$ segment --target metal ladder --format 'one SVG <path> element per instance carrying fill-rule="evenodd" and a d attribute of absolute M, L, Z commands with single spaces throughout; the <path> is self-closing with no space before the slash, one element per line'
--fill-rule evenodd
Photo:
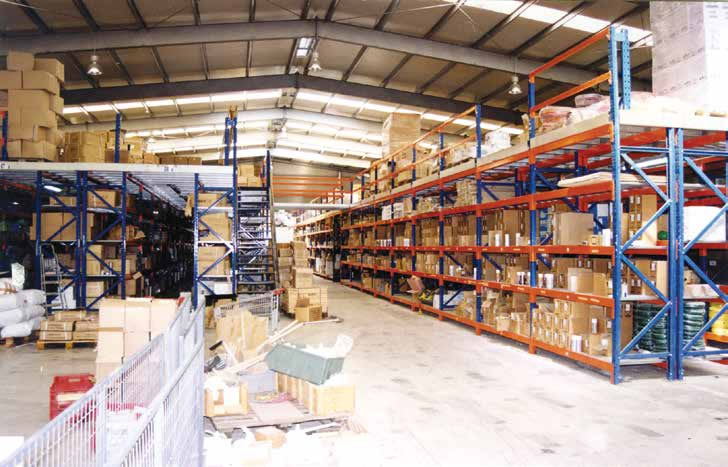
<path fill-rule="evenodd" d="M 40 247 L 41 248 L 42 270 L 40 275 L 41 281 L 41 288 L 47 297 L 49 296 L 58 295 L 60 304 L 62 310 L 68 310 L 67 301 L 62 289 L 63 281 L 62 272 L 54 246 L 49 243 L 42 243 Z M 56 287 L 56 292 L 49 292 L 48 287 L 50 285 Z M 52 304 L 46 304 L 46 312 L 52 307 Z M 54 277 L 56 280 L 49 280 L 49 277 Z"/>

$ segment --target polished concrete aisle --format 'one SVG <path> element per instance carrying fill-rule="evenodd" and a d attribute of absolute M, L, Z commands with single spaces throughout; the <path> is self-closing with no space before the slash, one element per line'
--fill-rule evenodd
<path fill-rule="evenodd" d="M 608 377 L 556 357 L 530 355 L 525 348 L 495 336 L 477 336 L 470 328 L 417 313 L 351 289 L 319 279 L 319 284 L 329 288 L 329 311 L 345 320 L 341 324 L 311 326 L 296 334 L 294 340 L 311 343 L 334 341 L 337 333 L 349 334 L 356 343 L 344 366 L 357 385 L 357 416 L 368 429 L 367 442 L 350 443 L 357 455 L 347 459 L 358 465 L 651 465 L 715 465 L 724 463 L 728 452 L 728 366 L 705 363 L 716 372 L 707 373 L 696 367 L 683 382 L 667 382 L 661 369 L 628 370 L 630 380 L 618 386 L 610 385 Z"/>
<path fill-rule="evenodd" d="M 357 419 L 367 428 L 368 434 L 342 436 L 333 443 L 334 451 L 326 465 L 356 466 L 401 465 L 431 466 L 470 465 L 720 465 L 728 456 L 728 366 L 706 363 L 691 369 L 683 382 L 666 382 L 662 371 L 653 367 L 628 371 L 629 381 L 617 386 L 609 385 L 608 377 L 547 354 L 530 355 L 524 347 L 494 336 L 478 336 L 469 328 L 416 313 L 343 286 L 317 279 L 317 285 L 329 287 L 329 311 L 343 319 L 343 323 L 310 325 L 292 335 L 293 342 L 332 344 L 340 332 L 354 338 L 354 348 L 345 361 L 345 371 L 357 385 Z M 48 390 L 53 374 L 93 371 L 94 351 L 53 349 L 37 351 L 33 345 L 12 349 L 0 349 L 0 371 L 4 382 L 0 402 L 0 434 L 29 434 L 48 421 Z"/>

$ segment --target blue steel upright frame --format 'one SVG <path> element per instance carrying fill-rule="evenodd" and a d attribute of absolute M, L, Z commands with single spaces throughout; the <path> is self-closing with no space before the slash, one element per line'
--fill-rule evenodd
<path fill-rule="evenodd" d="M 204 281 L 217 279 L 208 273 L 230 257 L 231 264 L 229 280 L 231 285 L 231 294 L 236 296 L 237 282 L 236 266 L 237 250 L 237 117 L 225 117 L 224 156 L 225 165 L 233 165 L 231 187 L 214 187 L 202 186 L 198 174 L 194 175 L 193 206 L 193 235 L 194 239 L 193 252 L 193 305 L 197 306 L 201 290 L 205 290 L 208 294 L 214 296 L 218 294 Z M 232 210 L 233 215 L 230 232 L 228 232 L 229 240 L 207 224 L 204 219 L 205 215 L 227 211 Z M 201 272 L 199 265 L 199 247 L 206 244 L 217 245 L 223 244 L 226 248 L 226 252 Z M 219 193 L 218 197 L 208 206 L 201 208 L 199 204 L 199 195 L 201 191 Z M 208 240 L 200 239 L 200 230 L 204 226 L 214 240 Z M 220 206 L 225 200 L 230 204 L 231 210 Z M 229 157 L 232 150 L 232 158 Z"/>

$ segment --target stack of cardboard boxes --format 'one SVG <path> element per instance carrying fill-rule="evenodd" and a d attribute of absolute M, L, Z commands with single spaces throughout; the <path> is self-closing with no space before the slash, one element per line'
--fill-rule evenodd
<path fill-rule="evenodd" d="M 201 165 L 202 161 L 201 157 L 197 156 L 184 156 L 176 155 L 174 156 L 159 156 L 159 164 L 166 165 Z"/>
<path fill-rule="evenodd" d="M 99 314 L 96 368 L 96 377 L 97 381 L 107 376 L 120 366 L 123 361 L 145 347 L 150 340 L 159 334 L 163 333 L 178 311 L 177 300 L 173 299 L 131 298 L 123 299 L 104 298 L 100 303 Z"/>
<path fill-rule="evenodd" d="M 319 385 L 310 382 L 303 379 L 276 372 L 276 386 L 278 392 L 290 394 L 293 398 L 298 400 L 312 413 L 319 416 L 326 416 L 338 413 L 351 412 L 355 409 L 355 386 L 344 381 L 338 382 L 331 380 Z"/>
<path fill-rule="evenodd" d="M 63 99 L 59 97 L 60 84 L 64 82 L 64 65 L 55 59 L 36 59 L 32 54 L 10 51 L 7 56 L 7 70 L 0 71 L 0 110 L 8 111 L 8 138 L 7 149 L 9 157 L 25 159 L 37 159 L 51 161 L 57 161 L 57 147 L 63 144 L 63 133 L 58 131 L 57 116 L 63 114 Z"/>
<path fill-rule="evenodd" d="M 238 186 L 245 187 L 262 187 L 262 182 L 259 171 L 258 167 L 254 164 L 238 164 L 237 169 L 237 182 Z"/>
<path fill-rule="evenodd" d="M 420 114 L 414 113 L 392 113 L 384 122 L 382 128 L 382 156 L 386 157 L 393 153 L 410 144 L 420 137 L 421 125 L 421 118 Z M 384 177 L 390 173 L 390 167 L 386 163 L 379 166 L 377 175 L 381 181 L 378 185 L 378 189 L 379 193 L 388 191 L 391 185 L 391 179 L 384 180 Z M 395 167 L 404 167 L 412 163 L 412 149 L 400 151 L 392 160 L 395 162 Z M 395 181 L 395 186 L 399 186 L 412 180 L 412 174 L 411 170 L 406 170 L 397 174 Z M 416 154 L 417 158 L 421 157 L 421 154 Z M 372 176 L 371 180 L 375 180 Z"/>
<path fill-rule="evenodd" d="M 56 311 L 52 317 L 41 321 L 39 341 L 56 341 L 95 342 L 97 338 L 98 321 L 95 315 L 88 315 L 85 310 Z"/>

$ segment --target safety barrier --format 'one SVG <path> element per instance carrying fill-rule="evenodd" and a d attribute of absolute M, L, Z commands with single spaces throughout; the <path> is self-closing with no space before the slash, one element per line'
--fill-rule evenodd
<path fill-rule="evenodd" d="M 95 386 L 71 406 L 33 435 L 14 454 L 0 462 L 0 467 L 21 465 L 26 466 L 181 465 L 202 465 L 203 364 L 204 354 L 203 303 L 192 311 L 191 297 L 186 293 L 179 313 L 164 333 L 156 337 L 144 348 L 129 358 L 121 367 Z"/>

